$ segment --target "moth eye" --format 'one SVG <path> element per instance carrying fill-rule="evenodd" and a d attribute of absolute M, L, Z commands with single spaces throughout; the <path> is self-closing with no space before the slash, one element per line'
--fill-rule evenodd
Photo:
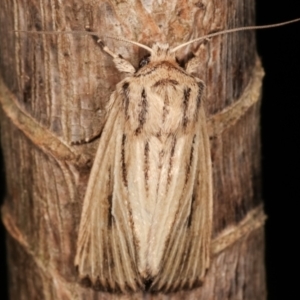
<path fill-rule="evenodd" d="M 150 60 L 150 56 L 149 54 L 145 56 L 140 60 L 139 64 L 139 68 L 141 68 L 148 64 Z"/>
<path fill-rule="evenodd" d="M 176 57 L 175 56 L 176 63 L 182 68 L 186 67 L 185 66 L 185 64 L 184 60 L 181 60 Z"/>

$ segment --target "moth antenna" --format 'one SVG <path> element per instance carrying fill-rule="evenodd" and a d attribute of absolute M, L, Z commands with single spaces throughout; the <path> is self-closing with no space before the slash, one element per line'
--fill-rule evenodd
<path fill-rule="evenodd" d="M 152 55 L 152 49 L 145 45 L 137 42 L 126 39 L 119 37 L 107 36 L 103 36 L 106 38 L 112 39 L 129 43 L 136 45 L 139 47 L 143 48 L 150 52 Z M 102 41 L 101 38 L 98 37 L 97 32 L 93 32 L 91 31 L 89 26 L 84 27 L 86 28 L 87 32 L 92 33 L 92 35 L 96 38 L 97 42 L 100 41 Z"/>
<path fill-rule="evenodd" d="M 106 38 L 112 39 L 125 42 L 136 45 L 137 46 L 146 50 L 152 54 L 153 52 L 153 50 L 149 47 L 143 44 L 129 40 L 123 38 L 110 36 L 103 36 Z"/>
<path fill-rule="evenodd" d="M 296 22 L 300 21 L 300 18 L 299 18 L 289 21 L 278 23 L 270 25 L 254 26 L 249 26 L 236 28 L 224 30 L 219 32 L 217 32 L 200 37 L 187 42 L 180 45 L 170 50 L 170 53 L 173 53 L 184 47 L 197 41 L 198 41 L 216 36 L 226 34 L 235 32 L 239 31 L 250 30 L 264 29 L 282 26 L 285 25 Z"/>
<path fill-rule="evenodd" d="M 50 34 L 59 35 L 64 34 L 83 35 L 87 35 L 96 36 L 100 41 L 100 38 L 98 38 L 99 32 L 90 31 L 90 30 L 89 26 L 86 26 L 86 31 L 35 31 L 17 30 L 13 30 L 13 32 L 20 33 L 42 34 Z M 103 36 L 106 38 L 112 39 L 125 42 L 132 44 L 133 44 L 146 50 L 152 54 L 153 52 L 151 48 L 147 46 L 137 42 L 126 39 L 119 37 L 107 36 Z"/>
<path fill-rule="evenodd" d="M 65 34 L 80 35 L 91 35 L 91 36 L 99 34 L 98 32 L 84 31 L 34 31 L 18 30 L 14 30 L 11 32 L 20 33 L 27 33 L 41 35 L 45 34 L 50 35 L 61 35 Z"/>

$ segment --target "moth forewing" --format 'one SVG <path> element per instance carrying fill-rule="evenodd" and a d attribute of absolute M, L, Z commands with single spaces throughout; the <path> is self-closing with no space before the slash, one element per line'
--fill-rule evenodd
<path fill-rule="evenodd" d="M 115 106 L 118 103 L 114 103 L 111 108 L 101 137 L 94 164 L 92 169 L 84 202 L 77 245 L 77 252 L 75 261 L 81 278 L 87 285 L 91 285 L 95 288 L 107 291 L 120 291 L 124 292 L 138 289 L 138 279 L 135 262 L 134 263 L 135 251 L 130 216 L 126 201 L 122 201 L 126 196 L 120 188 L 119 183 L 123 175 L 115 172 L 115 168 L 121 168 L 122 160 L 122 153 L 117 151 L 122 148 L 122 132 L 124 123 L 123 116 Z M 102 176 L 100 180 L 98 176 Z"/>
<path fill-rule="evenodd" d="M 125 78 L 117 85 L 116 90 L 111 96 L 107 110 L 107 121 L 101 136 L 99 146 L 92 169 L 84 201 L 79 233 L 75 263 L 78 268 L 80 278 L 91 284 L 94 288 L 107 291 L 131 291 L 144 290 L 170 292 L 180 288 L 192 288 L 200 283 L 209 265 L 209 256 L 212 216 L 212 187 L 210 150 L 206 127 L 206 123 L 202 100 L 204 83 L 190 75 L 176 63 L 174 54 L 170 54 L 168 45 L 155 44 L 148 63 L 130 77 Z M 118 69 L 123 71 L 128 62 L 120 58 L 114 60 Z M 133 69 L 126 66 L 126 72 Z M 115 58 L 113 52 L 106 51 Z"/>
<path fill-rule="evenodd" d="M 204 113 L 202 110 L 199 117 L 199 123 L 195 132 L 197 132 L 197 141 L 194 140 L 195 160 L 195 167 L 187 184 L 188 188 L 184 189 L 180 186 L 174 188 L 175 192 L 184 194 L 189 187 L 191 193 L 186 193 L 185 197 L 180 198 L 181 202 L 176 213 L 177 217 L 172 227 L 170 234 L 170 240 L 167 246 L 161 266 L 160 274 L 155 279 L 153 285 L 153 290 L 158 291 L 169 291 L 186 288 L 191 288 L 201 283 L 209 264 L 209 253 L 211 229 L 212 218 L 211 175 L 211 169 L 210 160 L 204 160 L 204 158 L 210 158 L 210 151 L 208 145 L 208 140 L 204 141 L 207 137 L 206 128 L 202 127 L 206 125 Z M 185 138 L 182 146 L 188 148 L 185 150 L 188 154 L 192 147 L 188 147 L 188 138 Z M 180 156 L 177 160 L 181 160 Z"/>

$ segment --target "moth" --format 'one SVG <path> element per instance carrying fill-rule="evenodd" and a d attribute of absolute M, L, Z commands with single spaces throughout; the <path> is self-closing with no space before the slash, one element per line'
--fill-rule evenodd
<path fill-rule="evenodd" d="M 87 188 L 80 225 L 75 264 L 81 277 L 91 281 L 92 286 L 97 289 L 123 292 L 149 289 L 162 290 L 172 290 L 176 288 L 191 287 L 203 277 L 209 264 L 209 252 L 212 218 L 212 181 L 210 152 L 203 103 L 204 82 L 190 74 L 189 66 L 184 70 L 177 64 L 174 52 L 167 44 L 155 43 L 152 48 L 146 48 L 151 54 L 149 58 L 143 60 L 141 68 L 136 72 L 133 66 L 104 47 L 107 52 L 113 55 L 113 61 L 120 72 L 125 72 L 131 75 L 118 83 L 107 105 L 107 119 L 103 130 Z"/>
<path fill-rule="evenodd" d="M 183 68 L 176 61 L 175 52 L 182 47 L 205 38 L 236 31 L 269 27 L 262 26 L 232 29 L 211 34 L 183 44 L 172 49 L 168 44 L 155 43 L 151 48 L 136 42 L 130 42 L 147 50 L 151 56 L 143 60 L 137 71 L 128 61 L 112 52 L 99 40 L 103 50 L 111 56 L 116 67 L 121 72 L 127 73 L 127 77 L 118 83 L 107 104 L 107 116 L 90 176 L 84 201 L 78 237 L 75 262 L 81 282 L 96 289 L 111 292 L 133 292 L 137 291 L 168 292 L 196 287 L 201 284 L 209 267 L 212 221 L 212 171 L 209 141 L 203 102 L 205 83 L 192 74 L 195 63 L 193 59 Z"/>

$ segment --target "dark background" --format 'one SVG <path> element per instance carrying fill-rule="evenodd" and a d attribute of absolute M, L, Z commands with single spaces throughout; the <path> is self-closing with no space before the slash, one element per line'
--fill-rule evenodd
<path fill-rule="evenodd" d="M 299 143 L 300 105 L 300 22 L 295 24 L 277 28 L 257 31 L 257 38 L 258 52 L 261 57 L 266 74 L 264 81 L 263 92 L 261 132 L 262 132 L 262 160 L 263 182 L 263 196 L 268 219 L 266 225 L 266 256 L 268 299 L 273 300 L 297 299 L 299 295 L 299 257 L 300 253 L 299 238 L 299 223 L 300 217 L 297 203 L 300 199 L 299 162 L 300 150 Z M 300 0 L 273 1 L 267 0 L 257 0 L 257 24 L 271 24 L 300 17 Z"/>
<path fill-rule="evenodd" d="M 299 121 L 300 111 L 299 107 L 300 93 L 300 22 L 295 24 L 277 28 L 257 31 L 258 52 L 261 57 L 266 73 L 264 81 L 262 112 L 262 146 L 263 196 L 265 203 L 265 208 L 268 218 L 266 225 L 266 262 L 267 268 L 268 300 L 281 300 L 298 298 L 299 293 L 299 263 L 300 247 L 298 242 L 299 238 L 299 223 L 300 217 L 297 203 L 300 199 L 300 183 L 298 177 L 300 148 L 299 144 Z M 271 24 L 296 18 L 300 18 L 300 0 L 286 0 L 281 2 L 274 0 L 257 0 L 257 25 Z M 8 299 L 7 290 L 7 282 L 5 256 L 5 244 L 4 229 L 0 221 L 0 299 L 4 300 Z M 3 199 L 5 191 L 5 182 L 2 156 L 0 156 L 0 199 Z"/>

